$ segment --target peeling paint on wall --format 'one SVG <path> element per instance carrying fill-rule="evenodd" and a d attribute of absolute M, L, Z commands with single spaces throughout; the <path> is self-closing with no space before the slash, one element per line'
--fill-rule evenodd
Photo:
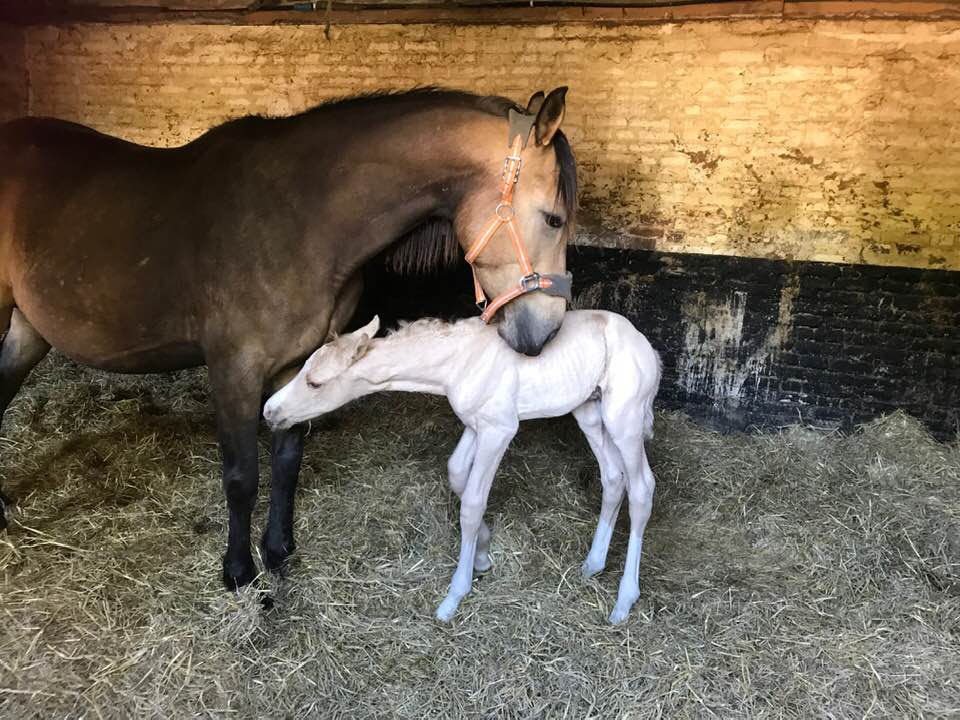
<path fill-rule="evenodd" d="M 792 329 L 793 303 L 799 289 L 799 279 L 795 274 L 784 285 L 780 294 L 777 322 L 770 328 L 759 342 L 744 336 L 744 322 L 748 300 L 747 291 L 732 291 L 724 297 L 714 300 L 704 291 L 693 292 L 682 304 L 681 309 L 684 326 L 684 349 L 678 360 L 678 383 L 690 394 L 701 393 L 711 397 L 716 407 L 726 404 L 734 406 L 739 404 L 745 383 L 752 377 L 758 385 L 764 372 L 777 358 Z"/>

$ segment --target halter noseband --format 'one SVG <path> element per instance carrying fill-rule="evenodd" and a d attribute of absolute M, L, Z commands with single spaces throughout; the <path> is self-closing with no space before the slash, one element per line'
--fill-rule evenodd
<path fill-rule="evenodd" d="M 494 211 L 495 216 L 482 234 L 470 247 L 464 258 L 470 264 L 473 276 L 476 303 L 482 311 L 481 319 L 488 324 L 499 309 L 516 298 L 528 293 L 537 291 L 571 300 L 572 277 L 570 273 L 541 275 L 533 269 L 520 233 L 512 201 L 515 188 L 519 180 L 522 163 L 520 153 L 525 147 L 535 116 L 517 112 L 511 109 L 509 113 L 510 126 L 508 142 L 510 150 L 504 162 L 500 183 L 500 200 Z M 488 301 L 478 279 L 475 263 L 477 257 L 505 224 L 507 228 L 522 274 L 519 284 Z"/>

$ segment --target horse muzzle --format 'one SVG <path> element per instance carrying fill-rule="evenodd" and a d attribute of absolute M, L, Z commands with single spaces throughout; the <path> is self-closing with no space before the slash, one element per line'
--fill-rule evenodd
<path fill-rule="evenodd" d="M 512 303 L 503 308 L 501 319 L 498 324 L 498 333 L 514 351 L 530 356 L 538 356 L 545 345 L 558 333 L 563 321 L 566 302 L 563 298 L 551 297 L 541 295 L 527 297 Z"/>

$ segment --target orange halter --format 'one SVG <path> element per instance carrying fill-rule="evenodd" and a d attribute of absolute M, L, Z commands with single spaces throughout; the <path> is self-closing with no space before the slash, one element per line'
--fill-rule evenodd
<path fill-rule="evenodd" d="M 571 273 L 540 275 L 534 271 L 521 236 L 512 201 L 515 188 L 519 180 L 522 163 L 520 153 L 525 146 L 535 117 L 510 110 L 510 151 L 504 162 L 500 183 L 500 200 L 495 209 L 495 216 L 485 230 L 466 252 L 465 259 L 470 264 L 473 276 L 476 303 L 482 311 L 481 319 L 488 324 L 500 308 L 520 296 L 535 291 L 543 291 L 548 294 L 571 299 Z M 509 234 L 522 275 L 517 286 L 504 292 L 489 302 L 477 278 L 475 260 L 505 224 Z"/>

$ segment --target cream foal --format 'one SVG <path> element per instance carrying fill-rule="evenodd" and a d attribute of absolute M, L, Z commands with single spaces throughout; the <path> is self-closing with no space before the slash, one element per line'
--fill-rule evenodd
<path fill-rule="evenodd" d="M 448 621 L 471 589 L 473 572 L 490 569 L 490 531 L 482 519 L 495 472 L 521 420 L 559 416 L 572 412 L 599 463 L 603 490 L 600 518 L 588 556 L 581 567 L 586 578 L 604 569 L 611 536 L 625 490 L 629 501 L 630 531 L 624 572 L 610 623 L 624 622 L 639 595 L 639 564 L 644 529 L 650 516 L 655 482 L 644 450 L 644 439 L 652 436 L 652 405 L 660 379 L 660 359 L 644 336 L 620 315 L 602 311 L 569 311 L 558 334 L 536 358 L 517 354 L 498 337 L 496 328 L 473 318 L 452 324 L 421 319 L 382 339 L 372 339 L 379 327 L 378 317 L 361 330 L 342 336 L 316 350 L 292 381 L 268 399 L 263 415 L 273 428 L 285 428 L 336 409 L 356 398 L 379 391 L 407 391 L 444 395 L 466 428 L 448 464 L 450 486 L 460 498 L 461 542 L 459 561 L 447 595 L 435 613 L 440 620 Z"/>

